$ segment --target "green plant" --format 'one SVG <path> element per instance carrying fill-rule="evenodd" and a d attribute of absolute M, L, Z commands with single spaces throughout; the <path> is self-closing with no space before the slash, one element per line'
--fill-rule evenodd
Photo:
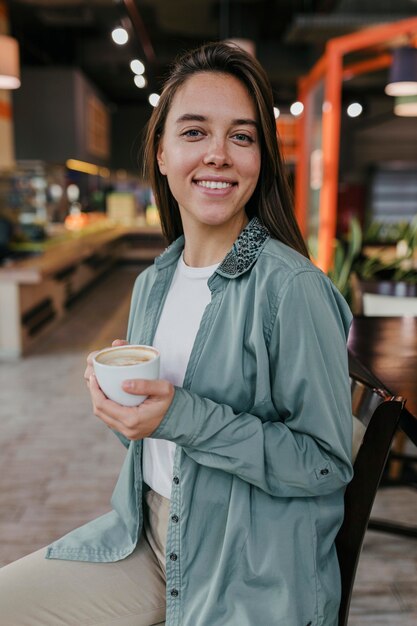
<path fill-rule="evenodd" d="M 397 244 L 397 256 L 388 262 L 381 261 L 381 254 L 375 254 L 371 256 L 359 255 L 354 264 L 353 269 L 357 275 L 361 280 L 385 280 L 399 282 L 417 283 L 417 271 L 413 263 L 414 253 L 417 248 L 417 217 L 416 215 L 410 223 L 399 223 L 392 225 L 388 225 L 388 230 L 383 230 L 384 225 L 375 223 L 369 227 L 374 235 L 379 231 L 379 244 L 383 243 L 381 233 L 385 232 L 385 237 L 389 232 L 391 238 L 395 233 L 398 238 L 393 241 L 389 237 L 389 244 Z M 367 237 L 370 231 L 368 227 Z"/>
<path fill-rule="evenodd" d="M 417 247 L 417 215 L 410 222 L 406 221 L 402 221 L 394 223 L 389 223 L 374 221 L 371 222 L 364 231 L 363 238 L 364 244 L 375 245 L 394 245 L 401 241 L 406 241 L 411 250 Z"/>
<path fill-rule="evenodd" d="M 359 257 L 355 263 L 353 268 L 359 279 L 366 281 L 375 280 L 384 280 L 396 282 L 400 282 L 417 283 L 417 272 L 410 262 L 410 258 L 408 255 L 405 257 L 397 258 L 388 263 L 384 262 L 377 256 L 368 257 L 364 256 Z"/>
<path fill-rule="evenodd" d="M 349 303 L 351 299 L 351 282 L 350 280 L 353 267 L 356 260 L 359 256 L 362 246 L 362 229 L 359 220 L 354 216 L 350 222 L 348 234 L 345 240 L 336 240 L 335 244 L 334 261 L 332 269 L 328 273 L 329 276 L 339 290 Z"/>

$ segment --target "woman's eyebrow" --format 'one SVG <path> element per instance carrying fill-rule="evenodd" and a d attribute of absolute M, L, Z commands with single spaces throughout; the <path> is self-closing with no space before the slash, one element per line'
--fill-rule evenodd
<path fill-rule="evenodd" d="M 187 113 L 180 116 L 176 121 L 177 124 L 189 121 L 204 122 L 209 121 L 209 118 L 203 115 L 191 113 Z M 247 118 L 239 118 L 231 120 L 231 125 L 249 125 L 258 128 L 258 124 L 255 119 Z"/>
<path fill-rule="evenodd" d="M 236 119 L 232 120 L 232 125 L 248 125 L 253 126 L 256 128 L 258 128 L 258 124 L 255 120 L 248 118 L 249 119 L 243 118 L 238 118 L 240 119 Z"/>
<path fill-rule="evenodd" d="M 176 121 L 177 124 L 180 123 L 187 121 L 193 121 L 204 122 L 208 120 L 209 119 L 205 116 L 197 114 L 190 113 L 186 113 L 179 117 Z"/>

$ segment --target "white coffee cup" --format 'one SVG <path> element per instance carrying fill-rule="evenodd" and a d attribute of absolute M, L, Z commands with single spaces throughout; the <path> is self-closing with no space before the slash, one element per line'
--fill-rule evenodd
<path fill-rule="evenodd" d="M 123 390 L 122 383 L 127 380 L 138 379 L 144 379 L 153 380 L 159 378 L 160 358 L 159 351 L 151 346 L 141 345 L 129 345 L 117 346 L 103 349 L 96 354 L 93 359 L 93 367 L 99 386 L 108 398 L 124 406 L 136 406 L 142 403 L 147 397 L 128 393 Z"/>

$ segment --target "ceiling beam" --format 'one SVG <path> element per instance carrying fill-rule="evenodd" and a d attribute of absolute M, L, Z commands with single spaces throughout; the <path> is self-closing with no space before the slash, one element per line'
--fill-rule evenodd
<path fill-rule="evenodd" d="M 153 65 L 156 63 L 156 55 L 147 30 L 143 20 L 137 7 L 134 0 L 123 0 L 126 9 L 141 44 L 144 53 L 149 63 Z"/>

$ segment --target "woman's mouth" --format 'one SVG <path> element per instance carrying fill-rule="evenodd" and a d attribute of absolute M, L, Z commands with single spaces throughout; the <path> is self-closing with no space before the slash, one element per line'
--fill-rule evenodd
<path fill-rule="evenodd" d="M 194 180 L 195 184 L 201 187 L 209 189 L 213 189 L 222 190 L 227 189 L 233 187 L 237 183 L 233 183 L 224 181 L 202 180 Z"/>

